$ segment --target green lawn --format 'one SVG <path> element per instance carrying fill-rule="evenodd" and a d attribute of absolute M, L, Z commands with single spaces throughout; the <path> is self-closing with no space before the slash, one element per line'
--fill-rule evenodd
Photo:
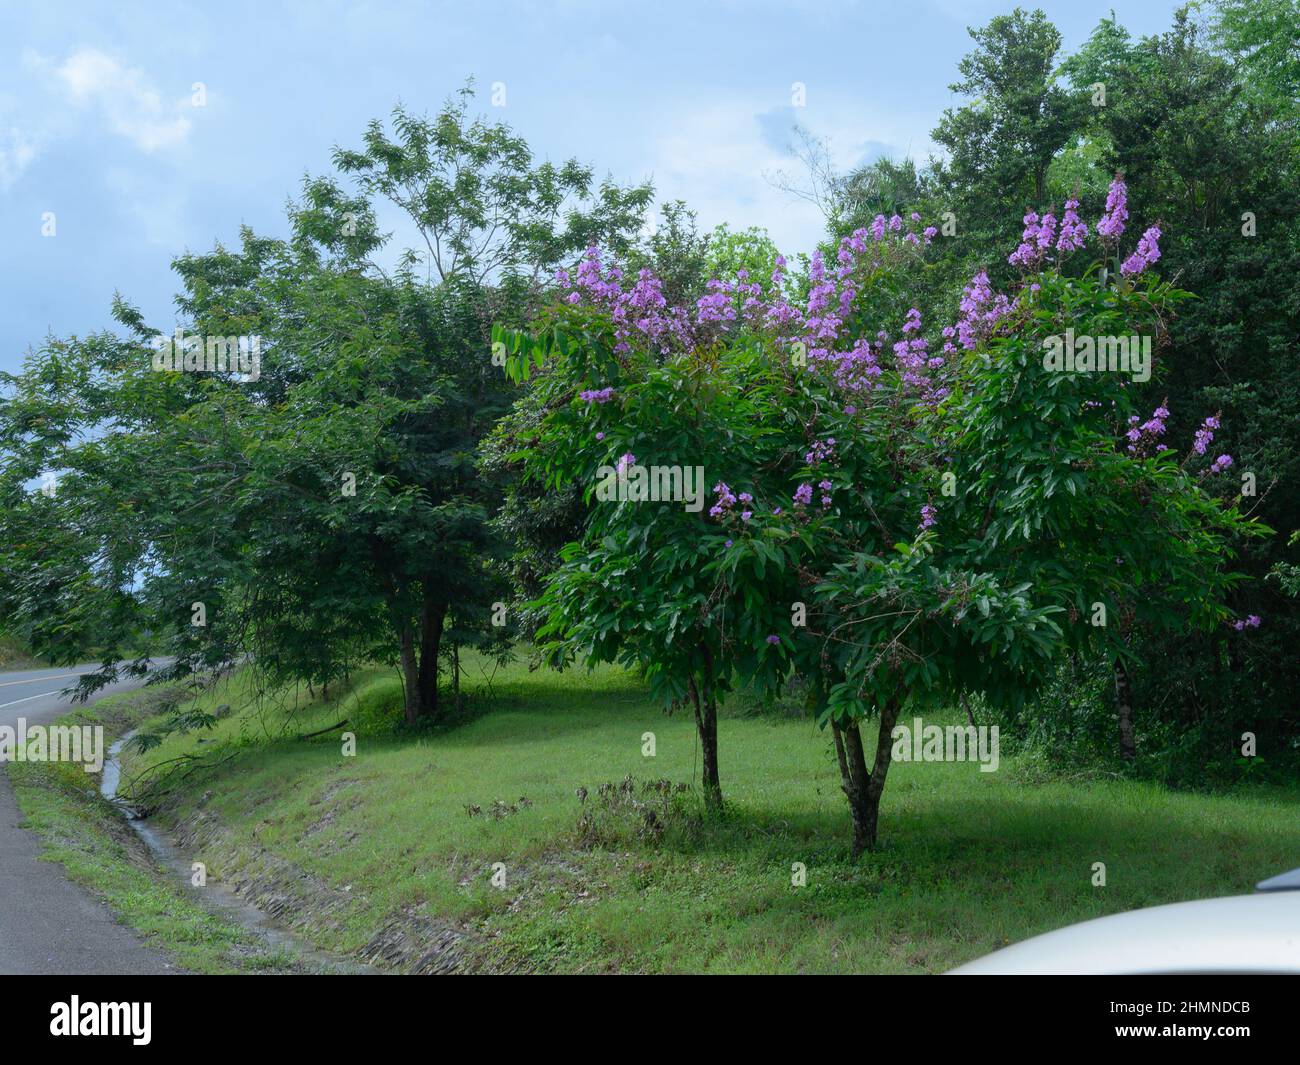
<path fill-rule="evenodd" d="M 237 708 L 211 733 L 172 738 L 146 756 L 133 755 L 127 775 L 187 752 L 223 762 L 185 778 L 159 815 L 214 876 L 265 902 L 326 950 L 358 952 L 384 928 L 404 945 L 392 958 L 396 968 L 416 969 L 421 945 L 448 934 L 457 967 L 553 971 L 938 972 L 1018 939 L 1078 920 L 1151 904 L 1250 891 L 1256 880 L 1300 864 L 1300 790 L 1256 786 L 1226 795 L 1181 794 L 1125 780 L 1068 781 L 1044 776 L 1004 753 L 998 773 L 980 773 L 974 763 L 894 765 L 880 817 L 882 849 L 849 862 L 847 813 L 828 737 L 804 719 L 731 711 L 720 723 L 721 774 L 729 812 L 722 821 L 704 818 L 695 794 L 650 799 L 662 832 L 647 831 L 642 811 L 603 804 L 598 785 L 624 780 L 691 782 L 698 762 L 690 715 L 664 716 L 634 678 L 620 671 L 531 673 L 519 662 L 472 691 L 478 713 L 460 725 L 421 736 L 395 733 L 401 691 L 392 672 L 366 673 L 347 696 L 329 706 L 300 696 L 250 705 L 243 677 L 207 699 Z M 356 757 L 343 757 L 337 732 L 305 741 L 295 737 L 343 718 L 357 733 Z M 1093 863 L 1106 863 L 1107 887 L 1093 887 Z M 790 884 L 795 862 L 806 865 L 807 886 Z M 645 731 L 656 736 L 656 757 L 641 754 Z M 504 863 L 504 888 L 491 884 L 494 863 Z"/>

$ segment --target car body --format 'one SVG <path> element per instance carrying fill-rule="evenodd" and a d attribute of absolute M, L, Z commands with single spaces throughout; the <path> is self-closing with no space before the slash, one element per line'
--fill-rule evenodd
<path fill-rule="evenodd" d="M 1086 921 L 1034 937 L 952 969 L 954 975 L 1281 974 L 1300 975 L 1300 872 L 1299 868 L 1258 884 L 1257 894 L 1207 899 L 1145 908 Z"/>

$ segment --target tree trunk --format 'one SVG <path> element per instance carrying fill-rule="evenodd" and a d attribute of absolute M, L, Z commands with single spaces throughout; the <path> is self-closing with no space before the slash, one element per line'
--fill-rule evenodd
<path fill-rule="evenodd" d="M 831 722 L 844 791 L 849 802 L 853 829 L 852 858 L 876 846 L 879 808 L 892 757 L 892 733 L 899 711 L 899 701 L 891 699 L 881 710 L 879 735 L 873 769 L 868 773 L 859 725 L 854 721 L 843 727 Z"/>
<path fill-rule="evenodd" d="M 869 846 L 874 847 L 876 842 L 879 807 L 892 759 L 893 740 L 892 732 L 897 720 L 900 707 L 899 699 L 891 699 L 882 707 L 876 755 L 868 787 L 868 830 Z"/>
<path fill-rule="evenodd" d="M 404 718 L 406 725 L 416 725 L 420 715 L 419 686 L 419 671 L 414 646 L 414 636 L 410 624 L 403 624 L 400 633 L 400 656 L 405 698 L 404 709 Z"/>
<path fill-rule="evenodd" d="M 1114 668 L 1114 682 L 1120 734 L 1120 751 L 1124 760 L 1131 762 L 1135 759 L 1135 748 L 1132 725 L 1131 688 L 1128 671 L 1121 661 L 1117 659 Z"/>
<path fill-rule="evenodd" d="M 716 703 L 709 687 L 697 684 L 694 677 L 689 677 L 688 685 L 693 704 L 702 753 L 702 781 L 706 805 L 713 810 L 722 810 L 723 803 L 718 766 L 717 749 L 717 726 Z"/>
<path fill-rule="evenodd" d="M 855 721 L 842 726 L 832 723 L 833 731 L 842 780 L 842 787 L 849 803 L 853 830 L 852 857 L 856 859 L 862 852 L 874 845 L 874 830 L 868 827 L 871 823 L 868 806 L 868 787 L 870 775 L 867 771 L 859 727 Z"/>
<path fill-rule="evenodd" d="M 427 585 L 420 619 L 421 641 L 418 674 L 419 714 L 435 722 L 439 714 L 438 691 L 439 661 L 441 643 L 448 604 L 437 600 Z"/>

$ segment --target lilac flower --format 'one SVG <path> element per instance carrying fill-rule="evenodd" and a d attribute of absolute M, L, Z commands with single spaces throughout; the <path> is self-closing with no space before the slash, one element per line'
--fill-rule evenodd
<path fill-rule="evenodd" d="M 1233 465 L 1233 460 L 1231 456 L 1227 454 L 1222 454 L 1215 460 L 1210 469 L 1212 473 L 1218 473 L 1226 470 Z"/>
<path fill-rule="evenodd" d="M 1196 432 L 1193 445 L 1193 449 L 1197 455 L 1204 455 L 1209 445 L 1214 440 L 1214 430 L 1218 429 L 1220 424 L 1218 416 L 1209 416 Z"/>
<path fill-rule="evenodd" d="M 796 505 L 808 506 L 812 502 L 812 485 L 808 483 L 802 483 L 797 488 L 792 499 Z"/>
<path fill-rule="evenodd" d="M 710 516 L 716 518 L 723 516 L 737 502 L 737 497 L 725 482 L 718 482 L 714 487 L 714 491 L 717 495 L 717 499 L 709 512 Z"/>
<path fill-rule="evenodd" d="M 619 458 L 616 467 L 619 473 L 625 472 L 628 467 L 636 464 L 636 457 L 632 452 L 627 452 Z"/>
<path fill-rule="evenodd" d="M 1096 230 L 1108 244 L 1116 243 L 1123 232 L 1128 215 L 1126 186 L 1121 177 L 1117 174 L 1109 188 L 1104 216 L 1097 223 Z"/>
<path fill-rule="evenodd" d="M 1036 241 L 1040 252 L 1044 253 L 1050 248 L 1055 237 L 1056 227 L 1056 220 L 1049 210 L 1044 214 L 1036 236 Z"/>
<path fill-rule="evenodd" d="M 1165 433 L 1166 427 L 1165 422 L 1170 413 L 1163 401 L 1153 412 L 1150 419 L 1138 426 L 1138 416 L 1130 416 L 1128 423 L 1130 427 L 1125 435 L 1130 442 L 1127 449 L 1132 454 L 1139 450 L 1139 442 L 1149 445 Z"/>
<path fill-rule="evenodd" d="M 1121 265 L 1121 274 L 1125 276 L 1131 276 L 1139 274 L 1148 266 L 1159 260 L 1160 256 L 1160 250 L 1157 242 L 1162 233 L 1158 227 L 1152 226 L 1146 230 L 1140 239 L 1137 248 Z"/>
<path fill-rule="evenodd" d="M 611 386 L 603 389 L 582 391 L 579 395 L 580 399 L 589 404 L 595 403 L 602 404 L 609 402 L 614 396 L 614 390 Z"/>
<path fill-rule="evenodd" d="M 955 333 L 961 346 L 967 350 L 973 350 L 984 337 L 991 333 L 999 320 L 1011 311 L 1011 304 L 1005 295 L 1000 294 L 995 297 L 986 271 L 980 271 L 972 279 L 969 285 L 964 288 L 960 307 L 960 316 L 955 326 Z M 953 335 L 945 329 L 945 336 Z M 945 352 L 949 351 L 949 346 L 945 345 Z"/>
<path fill-rule="evenodd" d="M 1057 251 L 1064 255 L 1084 247 L 1087 233 L 1087 225 L 1080 220 L 1077 211 L 1079 204 L 1077 199 L 1072 198 L 1066 201 L 1059 235 L 1056 245 Z"/>
<path fill-rule="evenodd" d="M 605 439 L 605 435 L 604 431 L 598 431 L 595 435 L 595 439 L 598 441 L 602 441 Z"/>
<path fill-rule="evenodd" d="M 1038 214 L 1031 210 L 1023 216 L 1024 227 L 1021 244 L 1007 259 L 1010 264 L 1019 266 L 1026 270 L 1033 269 L 1038 263 L 1042 255 L 1039 238 L 1041 233 Z"/>
<path fill-rule="evenodd" d="M 780 636 L 773 634 L 766 636 L 766 643 L 774 645 L 779 644 L 780 640 Z"/>
<path fill-rule="evenodd" d="M 821 441 L 814 441 L 805 456 L 805 463 L 810 466 L 832 459 L 834 455 L 836 443 L 834 437 Z"/>
<path fill-rule="evenodd" d="M 925 529 L 930 527 L 937 523 L 937 510 L 932 506 L 927 504 L 922 506 L 920 528 Z"/>

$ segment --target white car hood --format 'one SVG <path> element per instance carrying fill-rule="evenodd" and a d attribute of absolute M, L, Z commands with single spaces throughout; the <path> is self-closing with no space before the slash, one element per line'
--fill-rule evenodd
<path fill-rule="evenodd" d="M 1276 891 L 1151 907 L 1095 919 L 1040 935 L 952 969 L 952 974 L 1068 974 L 1251 973 L 1300 974 L 1300 891 Z"/>

